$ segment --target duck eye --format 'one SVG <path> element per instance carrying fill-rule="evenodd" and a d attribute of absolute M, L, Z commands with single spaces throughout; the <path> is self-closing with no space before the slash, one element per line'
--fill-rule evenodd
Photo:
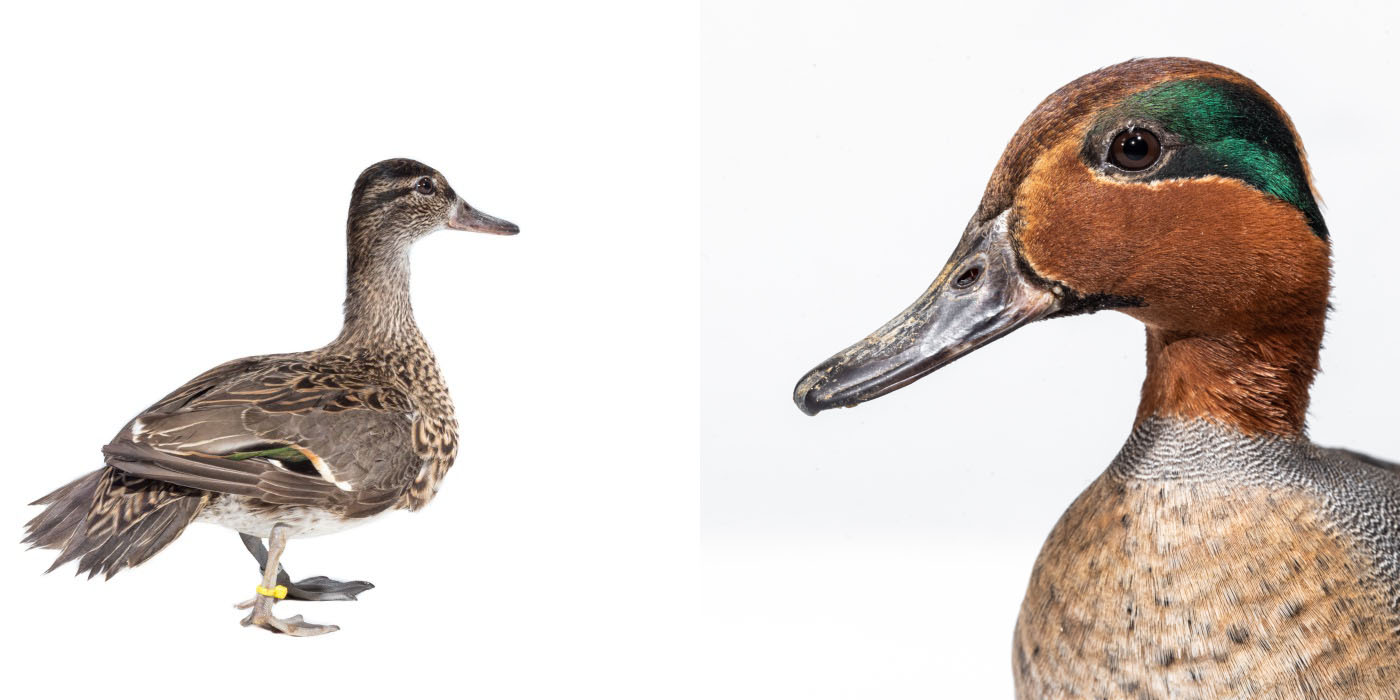
<path fill-rule="evenodd" d="M 436 189 L 434 184 L 430 178 L 424 177 L 417 181 L 415 185 L 415 190 L 419 193 L 425 195 L 431 195 L 435 193 Z"/>
<path fill-rule="evenodd" d="M 1109 150 L 1109 160 L 1114 165 L 1127 171 L 1138 171 L 1148 168 L 1158 160 L 1161 152 L 1160 142 L 1152 132 L 1137 127 L 1118 134 L 1114 139 Z"/>
<path fill-rule="evenodd" d="M 953 282 L 953 286 L 958 289 L 965 289 L 975 283 L 980 275 L 981 269 L 977 266 L 971 266 L 962 272 Z"/>

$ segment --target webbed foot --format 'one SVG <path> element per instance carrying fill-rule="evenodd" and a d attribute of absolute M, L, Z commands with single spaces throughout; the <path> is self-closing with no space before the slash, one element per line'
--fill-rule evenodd
<path fill-rule="evenodd" d="M 313 636 L 337 631 L 339 626 L 308 623 L 299 615 L 284 619 L 276 617 L 271 610 L 279 600 L 291 597 L 291 587 L 279 582 L 279 578 L 287 576 L 278 563 L 286 545 L 288 527 L 279 523 L 272 528 L 267 549 L 255 538 L 263 566 L 263 580 L 256 590 L 257 596 L 236 606 L 240 608 L 251 608 L 250 614 L 242 620 L 242 625 L 260 627 L 274 632 L 296 636 Z M 337 598 L 319 597 L 311 600 L 354 599 L 354 594 L 365 590 L 365 582 L 342 583 L 321 577 L 305 581 L 312 587 L 305 590 L 312 594 L 324 596 L 337 595 L 342 597 Z M 259 557 L 259 553 L 249 546 L 255 557 Z M 245 535 L 245 545 L 249 541 Z"/>
<path fill-rule="evenodd" d="M 315 636 L 336 631 L 340 628 L 335 625 L 325 625 L 305 622 L 300 614 L 285 619 L 275 617 L 269 612 L 260 615 L 256 609 L 240 622 L 244 626 L 257 626 L 278 633 L 287 634 L 293 636 Z"/>
<path fill-rule="evenodd" d="M 321 601 L 356 600 L 358 594 L 376 587 L 371 582 L 358 580 L 343 582 L 323 576 L 315 576 L 290 583 L 284 584 L 288 591 L 287 598 L 292 600 Z"/>
<path fill-rule="evenodd" d="M 344 601 L 357 600 L 357 595 L 375 587 L 371 582 L 359 580 L 343 582 L 323 576 L 315 576 L 293 582 L 283 567 L 279 564 L 275 581 L 286 588 L 286 599 L 308 601 Z M 267 569 L 268 551 L 263 545 L 261 539 L 244 533 L 239 534 L 248 550 L 258 562 L 260 569 Z"/>

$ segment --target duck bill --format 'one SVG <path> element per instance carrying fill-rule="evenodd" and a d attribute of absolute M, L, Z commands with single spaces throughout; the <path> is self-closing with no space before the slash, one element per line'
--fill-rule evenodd
<path fill-rule="evenodd" d="M 1060 307 L 1060 297 L 1024 270 L 1013 247 L 1008 230 L 1008 213 L 1004 212 L 996 219 L 968 230 L 950 260 L 928 290 L 907 309 L 872 334 L 827 360 L 804 376 L 795 388 L 794 401 L 809 416 L 830 408 L 853 406 L 899 389 L 1019 327 L 1052 314 Z"/>
<path fill-rule="evenodd" d="M 459 199 L 448 218 L 447 227 L 451 229 L 478 232 L 499 235 L 514 235 L 519 233 L 519 227 L 508 221 L 491 216 L 473 208 L 463 200 Z"/>

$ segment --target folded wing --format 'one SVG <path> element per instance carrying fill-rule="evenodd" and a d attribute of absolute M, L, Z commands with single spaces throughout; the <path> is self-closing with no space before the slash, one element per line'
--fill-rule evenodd
<path fill-rule="evenodd" d="M 389 372 L 360 358 L 307 358 L 300 356 L 270 356 L 236 361 L 217 367 L 186 384 L 136 418 L 104 449 L 109 465 L 132 475 L 202 490 L 248 497 L 274 504 L 318 506 L 342 511 L 351 516 L 366 515 L 388 508 L 420 471 L 424 460 L 413 451 L 412 430 L 416 415 L 412 400 Z"/>

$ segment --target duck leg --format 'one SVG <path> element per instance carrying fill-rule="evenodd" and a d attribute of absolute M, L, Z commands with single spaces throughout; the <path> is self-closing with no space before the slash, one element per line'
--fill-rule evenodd
<path fill-rule="evenodd" d="M 287 588 L 287 599 L 309 601 L 331 601 L 356 600 L 358 594 L 375 587 L 368 581 L 353 581 L 343 582 L 323 576 L 316 576 L 293 582 L 284 568 L 278 565 L 276 583 Z M 244 533 L 239 533 L 244 545 L 257 561 L 261 570 L 267 567 L 267 550 L 263 545 L 261 539 Z"/>
<path fill-rule="evenodd" d="M 277 618 L 272 612 L 272 608 L 279 598 L 273 593 L 278 589 L 277 578 L 280 557 L 285 549 L 287 538 L 287 527 L 280 523 L 272 528 L 269 539 L 269 546 L 261 584 L 256 597 L 237 606 L 241 608 L 252 607 L 252 612 L 241 622 L 245 626 L 254 625 L 276 632 L 297 636 L 311 636 L 337 631 L 339 626 L 315 624 L 304 622 L 300 614 L 286 619 Z"/>

